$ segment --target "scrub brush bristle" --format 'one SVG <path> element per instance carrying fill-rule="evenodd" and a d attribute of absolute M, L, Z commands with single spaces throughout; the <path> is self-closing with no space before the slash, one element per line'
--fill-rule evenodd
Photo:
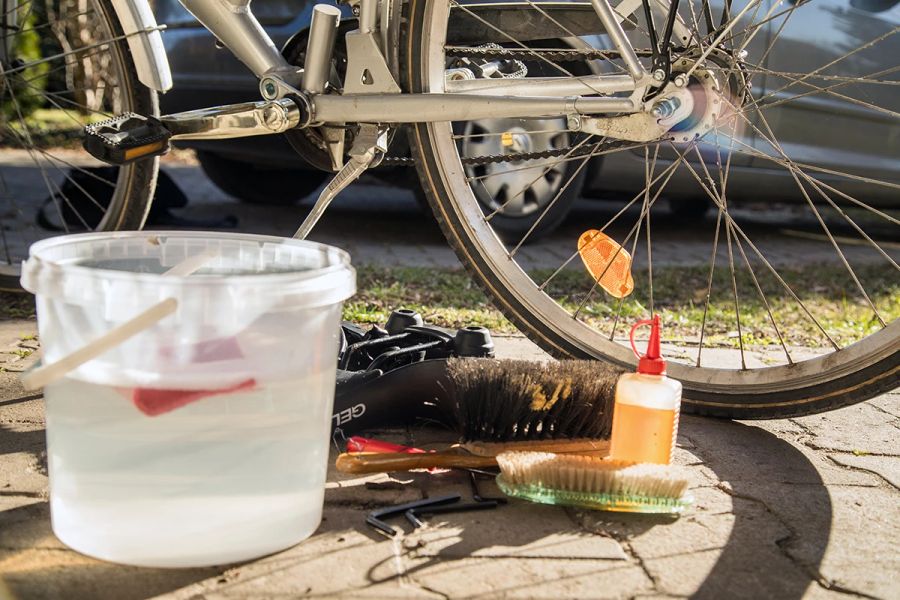
<path fill-rule="evenodd" d="M 597 457 L 543 452 L 503 452 L 496 457 L 501 472 L 497 479 L 498 485 L 508 495 L 541 503 L 573 506 L 611 511 L 655 513 L 679 513 L 693 500 L 685 494 L 689 482 L 672 467 L 665 465 L 631 463 Z"/>
<path fill-rule="evenodd" d="M 456 427 L 462 442 L 514 442 L 557 439 L 583 439 L 606 440 L 610 437 L 615 384 L 622 370 L 597 361 L 567 360 L 542 363 L 521 360 L 451 359 L 448 363 L 448 371 L 453 393 L 452 409 Z"/>

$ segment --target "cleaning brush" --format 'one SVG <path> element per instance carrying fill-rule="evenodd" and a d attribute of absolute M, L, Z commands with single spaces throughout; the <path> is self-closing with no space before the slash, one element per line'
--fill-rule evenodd
<path fill-rule="evenodd" d="M 440 467 L 457 467 L 476 468 L 496 465 L 495 455 L 508 450 L 522 450 L 608 454 L 608 443 L 611 427 L 614 387 L 621 370 L 600 362 L 568 360 L 544 363 L 528 361 L 462 358 L 448 360 L 446 377 L 441 385 L 446 393 L 441 400 L 442 421 L 457 432 L 460 444 L 448 450 L 421 454 L 389 453 L 357 453 L 340 455 L 336 463 L 338 470 L 350 473 L 365 473 Z"/>
<path fill-rule="evenodd" d="M 500 453 L 496 458 L 501 471 L 497 478 L 498 487 L 508 495 L 546 504 L 566 505 L 607 511 L 653 513 L 679 513 L 694 501 L 685 495 L 688 485 L 687 479 L 680 475 L 677 468 L 667 465 L 623 462 L 599 457 L 543 452 L 513 452 Z"/>

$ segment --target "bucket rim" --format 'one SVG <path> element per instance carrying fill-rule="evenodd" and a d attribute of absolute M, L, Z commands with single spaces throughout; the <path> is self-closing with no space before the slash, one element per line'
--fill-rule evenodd
<path fill-rule="evenodd" d="M 349 253 L 341 248 L 323 243 L 271 235 L 244 233 L 231 233 L 185 230 L 155 230 L 145 231 L 89 232 L 56 236 L 35 242 L 29 249 L 29 256 L 22 264 L 22 279 L 26 278 L 30 262 L 61 270 L 68 274 L 100 279 L 150 283 L 154 283 L 163 279 L 163 274 L 132 272 L 56 261 L 40 255 L 45 251 L 68 244 L 123 239 L 166 237 L 204 238 L 288 245 L 318 251 L 325 255 L 336 259 L 333 264 L 313 269 L 241 275 L 206 275 L 199 277 L 192 275 L 165 275 L 164 280 L 168 283 L 189 286 L 223 286 L 267 284 L 285 281 L 311 280 L 342 272 L 355 273 Z"/>

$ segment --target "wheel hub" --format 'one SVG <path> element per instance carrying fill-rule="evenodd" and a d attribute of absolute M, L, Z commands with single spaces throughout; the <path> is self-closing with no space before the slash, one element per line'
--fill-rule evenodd
<path fill-rule="evenodd" d="M 530 134 L 521 128 L 516 127 L 502 133 L 501 138 L 501 146 L 504 154 L 515 154 L 532 152 L 534 144 Z"/>
<path fill-rule="evenodd" d="M 723 51 L 713 51 L 704 59 L 704 63 L 695 67 L 701 53 L 699 49 L 673 62 L 672 70 L 673 79 L 687 76 L 687 84 L 680 88 L 670 82 L 650 109 L 660 122 L 669 126 L 676 142 L 687 142 L 704 136 L 728 115 L 741 107 L 745 100 L 746 79 L 738 59 Z M 690 108 L 686 111 L 684 104 L 689 104 Z"/>

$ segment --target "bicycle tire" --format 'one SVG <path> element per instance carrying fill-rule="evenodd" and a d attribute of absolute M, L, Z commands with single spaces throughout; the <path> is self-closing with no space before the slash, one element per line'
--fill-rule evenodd
<path fill-rule="evenodd" d="M 900 382 L 900 320 L 896 320 L 882 330 L 842 350 L 842 364 L 834 360 L 834 354 L 797 363 L 797 377 L 774 384 L 766 380 L 762 373 L 755 384 L 713 383 L 690 377 L 684 367 L 670 364 L 669 373 L 681 380 L 684 387 L 683 409 L 689 413 L 735 419 L 772 419 L 813 414 L 854 404 L 896 388 Z M 558 322 L 549 322 L 535 311 L 534 298 L 497 268 L 496 257 L 485 250 L 485 232 L 477 229 L 481 216 L 471 211 L 471 202 L 464 203 L 451 186 L 460 179 L 458 165 L 441 157 L 437 133 L 447 124 L 430 123 L 411 125 L 410 143 L 424 192 L 444 235 L 464 266 L 492 300 L 495 306 L 525 335 L 554 357 L 599 359 L 630 369 L 634 368 L 637 361 L 620 353 L 615 356 L 601 352 L 566 334 Z M 404 61 L 402 67 L 404 82 L 410 92 L 429 92 L 428 74 L 437 70 L 425 60 L 431 49 L 427 30 L 431 14 L 428 8 L 438 0 L 410 0 L 407 36 L 403 41 Z M 756 369 L 758 375 L 766 369 Z"/>
<path fill-rule="evenodd" d="M 96 231 L 138 230 L 143 227 L 150 209 L 155 191 L 160 158 L 152 157 L 119 168 L 113 193 L 108 208 L 97 226 Z M 109 51 L 116 56 L 118 83 L 121 89 L 123 110 L 149 116 L 159 116 L 158 94 L 140 82 L 131 52 L 118 17 L 110 0 L 92 0 L 97 16 L 103 20 L 113 41 L 108 43 Z M 18 281 L 19 264 L 3 264 L 0 273 L 0 289 L 7 291 L 23 291 Z"/>

